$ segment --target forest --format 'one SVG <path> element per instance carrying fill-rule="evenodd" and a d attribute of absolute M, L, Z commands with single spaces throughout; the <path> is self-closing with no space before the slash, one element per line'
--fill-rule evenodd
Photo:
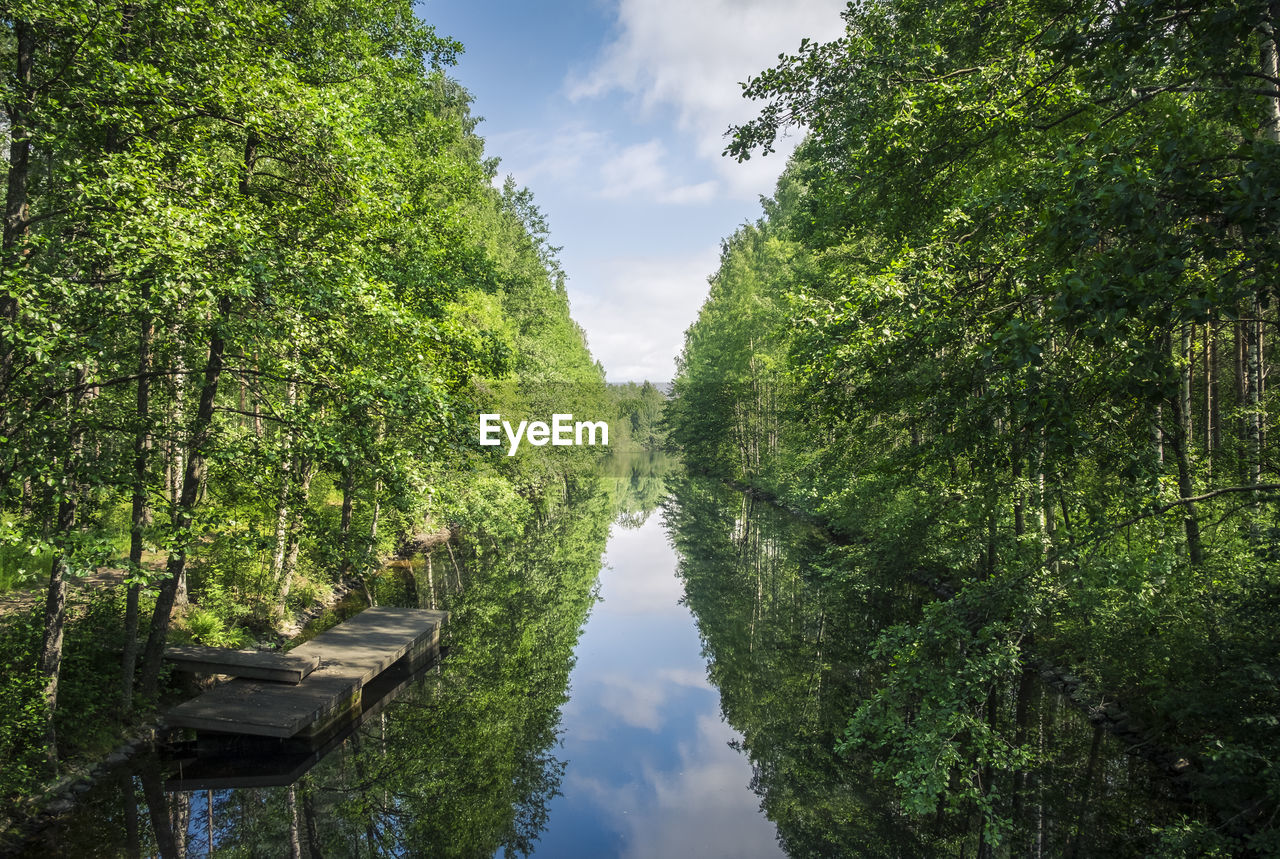
<path fill-rule="evenodd" d="M 527 447 L 513 458 L 474 445 L 478 411 L 612 415 L 603 372 L 569 314 L 565 282 L 545 219 L 527 190 L 503 181 L 476 130 L 468 92 L 444 74 L 462 47 L 421 22 L 407 2 L 94 2 L 42 0 L 6 4 L 1 56 L 7 174 L 0 288 L 0 584 L 39 596 L 0 615 L 0 819 L 67 767 L 99 755 L 148 718 L 167 686 L 162 654 L 167 639 L 231 646 L 278 643 L 298 626 L 294 615 L 353 588 L 372 594 L 371 572 L 404 544 L 429 544 L 442 529 L 517 533 L 525 520 L 570 494 L 592 473 L 594 454 Z M 70 585 L 90 576 L 104 580 L 87 589 Z"/>
<path fill-rule="evenodd" d="M 75 817 L 47 826 L 48 843 L 179 855 L 203 819 L 209 847 L 252 856 L 290 839 L 293 854 L 533 853 L 568 771 L 556 754 L 579 635 L 599 594 L 602 552 L 661 511 L 665 530 L 634 566 L 652 573 L 668 548 L 707 677 L 680 676 L 688 688 L 713 692 L 780 848 L 791 855 L 1280 855 L 1280 403 L 1269 382 L 1280 327 L 1280 6 L 1260 0 L 870 0 L 845 7 L 843 37 L 802 43 L 741 85 L 756 117 L 728 130 L 725 155 L 740 162 L 793 150 L 760 216 L 724 239 L 705 305 L 686 333 L 673 384 L 610 383 L 569 312 L 567 280 L 543 210 L 486 149 L 468 91 L 449 75 L 463 47 L 419 19 L 410 0 L 7 0 L 0 29 L 0 127 L 6 163 L 0 295 L 0 831 L 60 795 L 127 739 L 144 737 L 180 692 L 162 658 L 167 642 L 278 649 L 343 599 L 450 610 L 446 660 L 296 783 L 215 796 L 165 787 L 154 755 L 82 803 L 111 829 Z M 596 447 L 478 446 L 478 414 L 609 420 L 615 460 Z"/>
<path fill-rule="evenodd" d="M 787 132 L 804 135 L 760 218 L 724 240 L 707 301 L 687 335 L 666 420 L 687 465 L 818 523 L 842 550 L 807 575 L 842 612 L 868 598 L 869 583 L 910 583 L 929 595 L 918 613 L 886 626 L 869 646 L 873 661 L 831 744 L 849 761 L 869 755 L 877 782 L 921 829 L 979 819 L 978 855 L 1042 855 L 1046 833 L 1027 823 L 1026 792 L 1047 760 L 1035 706 L 1043 677 L 1059 678 L 1099 726 L 1122 720 L 1133 756 L 1145 759 L 1203 813 L 1132 824 L 1153 829 L 1164 856 L 1280 853 L 1280 643 L 1280 483 L 1275 396 L 1267 379 L 1276 360 L 1276 289 L 1280 252 L 1280 89 L 1273 5 L 1260 2 L 994 2 L 898 0 L 848 5 L 843 38 L 810 42 L 743 84 L 758 116 L 730 130 L 726 154 L 743 160 L 769 154 Z M 816 678 L 840 665 L 818 645 Z M 766 590 L 756 590 L 752 621 L 768 609 Z"/>

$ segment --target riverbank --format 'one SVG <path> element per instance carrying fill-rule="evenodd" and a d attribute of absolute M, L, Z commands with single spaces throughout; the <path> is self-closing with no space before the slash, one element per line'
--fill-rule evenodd
<path fill-rule="evenodd" d="M 1210 831 L 1235 846 L 1264 842 L 1272 825 L 1259 815 L 1261 796 L 1241 791 L 1224 756 L 1212 754 L 1212 740 L 1168 711 L 1178 699 L 1158 699 L 1106 683 L 1110 665 L 1063 658 L 1072 652 L 1070 639 L 1057 639 L 1045 633 L 1057 619 L 1051 616 L 1037 621 L 1041 634 L 1032 636 L 1028 618 L 1038 618 L 1027 605 L 1009 599 L 1010 590 L 1000 577 L 946 580 L 867 555 L 872 542 L 865 534 L 843 532 L 837 523 L 789 503 L 766 488 L 703 473 L 699 479 L 715 482 L 796 520 L 833 548 L 824 564 L 823 580 L 838 592 L 853 587 L 850 599 L 867 599 L 866 587 L 888 587 L 891 581 L 910 581 L 935 607 L 887 631 L 875 645 L 885 679 L 864 692 L 870 702 L 858 715 L 859 730 L 866 730 L 871 717 L 904 725 L 903 731 L 871 736 L 888 755 L 900 754 L 928 724 L 915 699 L 892 684 L 915 684 L 914 689 L 935 689 L 938 696 L 955 696 L 952 725 L 975 723 L 951 742 L 962 742 L 971 731 L 991 732 L 990 741 L 1010 749 L 1009 761 L 1036 759 L 1041 753 L 1029 740 L 1026 676 L 1082 716 L 1090 731 L 1113 739 L 1126 756 L 1148 768 L 1153 779 L 1164 782 L 1168 799 L 1182 806 L 1187 826 L 1174 828 L 1174 834 Z M 964 690 L 975 661 L 989 665 L 990 679 Z M 894 675 L 915 659 L 929 659 L 946 668 L 907 669 L 900 678 Z M 1000 764 L 977 769 L 978 782 L 987 786 Z M 910 635 L 922 643 L 901 651 Z M 1025 766 L 1010 763 L 1007 771 L 1016 773 Z M 1014 642 L 1006 650 L 1000 639 Z M 953 679 L 938 675 L 947 670 Z"/>
<path fill-rule="evenodd" d="M 612 508 L 599 479 L 571 482 L 567 500 L 551 492 L 538 512 L 509 523 L 490 517 L 487 530 L 462 523 L 454 541 L 428 540 L 429 558 L 394 559 L 368 584 L 378 605 L 428 608 L 431 601 L 450 613 L 448 658 L 421 677 L 408 678 L 404 687 L 331 750 L 255 749 L 235 760 L 192 762 L 197 748 L 178 744 L 175 757 L 140 752 L 76 797 L 75 807 L 52 820 L 20 855 L 204 855 L 211 849 L 246 855 L 276 855 L 296 838 L 302 855 L 370 855 L 413 851 L 489 855 L 520 851 L 560 775 L 554 761 L 558 719 L 578 631 L 590 608 Z M 303 633 L 323 627 L 365 599 L 358 583 Z"/>
<path fill-rule="evenodd" d="M 184 697 L 170 692 L 158 713 L 149 719 L 122 724 L 117 731 L 99 738 L 99 742 L 77 759 L 60 762 L 60 776 L 46 781 L 13 806 L 7 815 L 0 817 L 0 854 L 16 849 L 62 816 L 75 810 L 77 800 L 139 752 L 151 749 L 163 721 L 163 712 Z M 257 631 L 252 647 L 261 650 L 287 650 L 373 603 L 369 577 L 351 575 L 340 578 L 324 598 L 293 613 L 288 621 L 266 635 Z M 457 537 L 457 528 L 446 527 L 413 533 L 393 552 L 383 558 L 374 579 L 393 573 L 402 575 L 402 567 L 413 555 L 434 549 Z M 95 594 L 100 598 L 122 585 L 122 571 L 106 569 L 82 581 L 70 594 L 68 611 L 73 620 Z M 10 614 L 34 608 L 39 602 L 33 597 L 10 599 Z"/>

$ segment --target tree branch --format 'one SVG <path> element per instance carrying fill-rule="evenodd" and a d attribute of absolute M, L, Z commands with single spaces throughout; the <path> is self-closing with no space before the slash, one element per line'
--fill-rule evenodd
<path fill-rule="evenodd" d="M 1138 515 L 1115 526 L 1112 530 L 1120 530 L 1144 519 L 1161 514 L 1176 507 L 1195 503 L 1221 495 L 1232 493 L 1245 492 L 1280 491 L 1280 483 L 1261 484 L 1220 488 L 1200 495 L 1182 498 L 1156 506 L 1148 511 Z"/>

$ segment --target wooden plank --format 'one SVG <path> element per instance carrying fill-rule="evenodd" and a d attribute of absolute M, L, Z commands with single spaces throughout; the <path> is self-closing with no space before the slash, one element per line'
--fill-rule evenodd
<path fill-rule="evenodd" d="M 232 680 L 170 710 L 166 720 L 171 726 L 210 731 L 280 737 L 319 733 L 359 705 L 362 686 L 404 656 L 417 657 L 438 649 L 440 628 L 448 613 L 415 609 L 376 607 L 367 609 L 291 651 L 296 656 L 319 659 L 320 666 L 295 686 L 250 680 Z"/>
<path fill-rule="evenodd" d="M 317 745 L 301 740 L 205 734 L 209 747 L 198 749 L 196 757 L 183 760 L 175 777 L 165 780 L 165 790 L 172 791 L 215 790 L 286 786 L 295 782 L 321 760 L 350 737 L 360 726 L 379 714 L 409 686 L 425 677 L 429 669 L 424 665 L 416 670 L 400 672 L 393 668 L 384 672 L 364 688 L 360 713 L 344 723 Z M 250 745 L 249 749 L 240 752 L 238 743 Z"/>
<path fill-rule="evenodd" d="M 296 654 L 252 651 L 191 645 L 178 645 L 165 648 L 165 658 L 181 670 L 297 684 L 319 666 L 319 657 Z"/>

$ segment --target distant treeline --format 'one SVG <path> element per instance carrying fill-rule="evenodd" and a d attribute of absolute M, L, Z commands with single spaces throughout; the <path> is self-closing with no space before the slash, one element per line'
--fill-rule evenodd
<path fill-rule="evenodd" d="M 614 416 L 610 423 L 611 431 L 611 446 L 623 449 L 634 448 L 657 450 L 664 446 L 666 438 L 666 429 L 663 419 L 667 396 L 665 387 L 646 381 L 642 383 L 629 382 L 609 384 L 607 390 Z"/>

